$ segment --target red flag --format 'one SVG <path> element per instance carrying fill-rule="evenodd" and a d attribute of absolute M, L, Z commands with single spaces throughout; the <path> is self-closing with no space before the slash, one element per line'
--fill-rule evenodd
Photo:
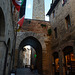
<path fill-rule="evenodd" d="M 14 5 L 15 5 L 16 8 L 19 13 L 20 10 L 20 6 L 17 2 L 16 0 L 12 0 Z"/>
<path fill-rule="evenodd" d="M 18 23 L 20 26 L 21 27 L 22 27 L 24 20 L 24 15 L 18 22 Z"/>

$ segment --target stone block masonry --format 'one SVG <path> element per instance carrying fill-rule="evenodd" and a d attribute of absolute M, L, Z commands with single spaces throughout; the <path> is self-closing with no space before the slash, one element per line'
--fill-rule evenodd
<path fill-rule="evenodd" d="M 43 20 L 45 20 L 45 11 L 44 0 L 33 0 L 33 10 L 32 19 Z"/>
<path fill-rule="evenodd" d="M 52 37 L 48 36 L 48 31 L 47 31 L 50 26 L 51 29 L 50 24 L 50 22 L 37 20 L 31 19 L 33 20 L 27 19 L 25 19 L 22 27 L 20 31 L 21 32 L 17 32 L 17 36 L 16 45 L 16 49 L 17 51 L 16 52 L 19 50 L 19 46 L 22 41 L 26 38 L 31 36 L 37 39 L 40 43 L 42 47 L 42 71 L 44 75 L 49 75 L 50 73 L 50 72 L 49 65 L 50 67 L 49 58 L 50 60 L 49 54 L 51 50 L 51 45 L 50 40 L 52 39 L 48 39 Z M 15 57 L 16 58 L 18 56 L 17 53 Z M 18 62 L 15 62 L 15 67 L 17 63 Z"/>

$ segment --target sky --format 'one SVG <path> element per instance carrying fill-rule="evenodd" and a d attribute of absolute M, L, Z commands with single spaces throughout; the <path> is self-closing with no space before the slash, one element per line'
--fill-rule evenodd
<path fill-rule="evenodd" d="M 33 0 L 27 0 L 26 5 L 26 7 L 25 18 L 30 19 L 32 19 L 32 12 L 33 4 Z M 50 3 L 51 5 L 52 0 L 44 0 L 45 4 L 44 2 L 45 6 L 45 20 L 48 21 L 49 21 L 49 17 L 47 16 L 46 15 L 50 8 Z"/>

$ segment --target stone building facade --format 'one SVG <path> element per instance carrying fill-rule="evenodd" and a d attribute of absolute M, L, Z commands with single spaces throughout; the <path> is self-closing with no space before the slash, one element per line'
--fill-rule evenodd
<path fill-rule="evenodd" d="M 20 53 L 23 49 L 24 46 L 29 45 L 35 49 L 37 54 L 37 66 L 36 66 L 39 73 L 42 74 L 43 72 L 43 75 L 49 75 L 51 70 L 48 68 L 51 66 L 49 62 L 51 61 L 51 60 L 49 56 L 51 50 L 51 46 L 50 42 L 51 40 L 51 36 L 48 36 L 48 32 L 47 31 L 49 27 L 50 29 L 50 22 L 43 21 L 37 20 L 35 20 L 25 19 L 22 27 L 19 33 L 18 31 L 17 33 L 16 48 L 15 56 L 16 54 L 15 59 L 15 67 L 19 67 L 19 68 L 23 66 L 20 64 L 24 63 L 20 61 L 22 60 L 18 59 L 20 58 Z"/>
<path fill-rule="evenodd" d="M 13 21 L 13 16 L 16 16 L 14 15 L 14 11 L 12 1 L 6 0 L 0 0 L 0 75 L 9 75 L 10 71 L 12 70 L 13 64 L 13 59 L 14 57 L 13 56 L 15 48 L 15 34 L 14 27 L 15 25 L 14 26 L 15 22 L 14 23 L 13 25 Z M 14 17 L 14 18 L 15 19 L 17 18 Z"/>
<path fill-rule="evenodd" d="M 47 14 L 47 16 L 48 14 L 50 18 L 50 22 L 52 27 L 52 54 L 53 60 L 52 58 L 53 64 L 52 62 L 53 68 L 52 66 L 53 74 L 54 75 L 70 75 L 68 74 L 74 75 L 75 73 L 75 0 L 52 0 L 51 8 L 50 9 Z"/>
<path fill-rule="evenodd" d="M 45 9 L 44 0 L 33 0 L 33 10 L 32 15 L 32 19 L 43 20 L 45 20 Z"/>

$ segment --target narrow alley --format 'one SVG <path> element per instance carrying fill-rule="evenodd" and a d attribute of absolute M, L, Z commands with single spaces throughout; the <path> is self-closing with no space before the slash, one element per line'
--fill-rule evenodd
<path fill-rule="evenodd" d="M 75 0 L 0 0 L 0 75 L 75 75 Z M 30 17 L 31 18 L 27 18 L 26 15 Z M 46 18 L 47 16 L 48 18 L 48 19 Z M 48 10 L 45 9 L 47 8 Z M 32 12 L 31 14 L 29 13 Z"/>

